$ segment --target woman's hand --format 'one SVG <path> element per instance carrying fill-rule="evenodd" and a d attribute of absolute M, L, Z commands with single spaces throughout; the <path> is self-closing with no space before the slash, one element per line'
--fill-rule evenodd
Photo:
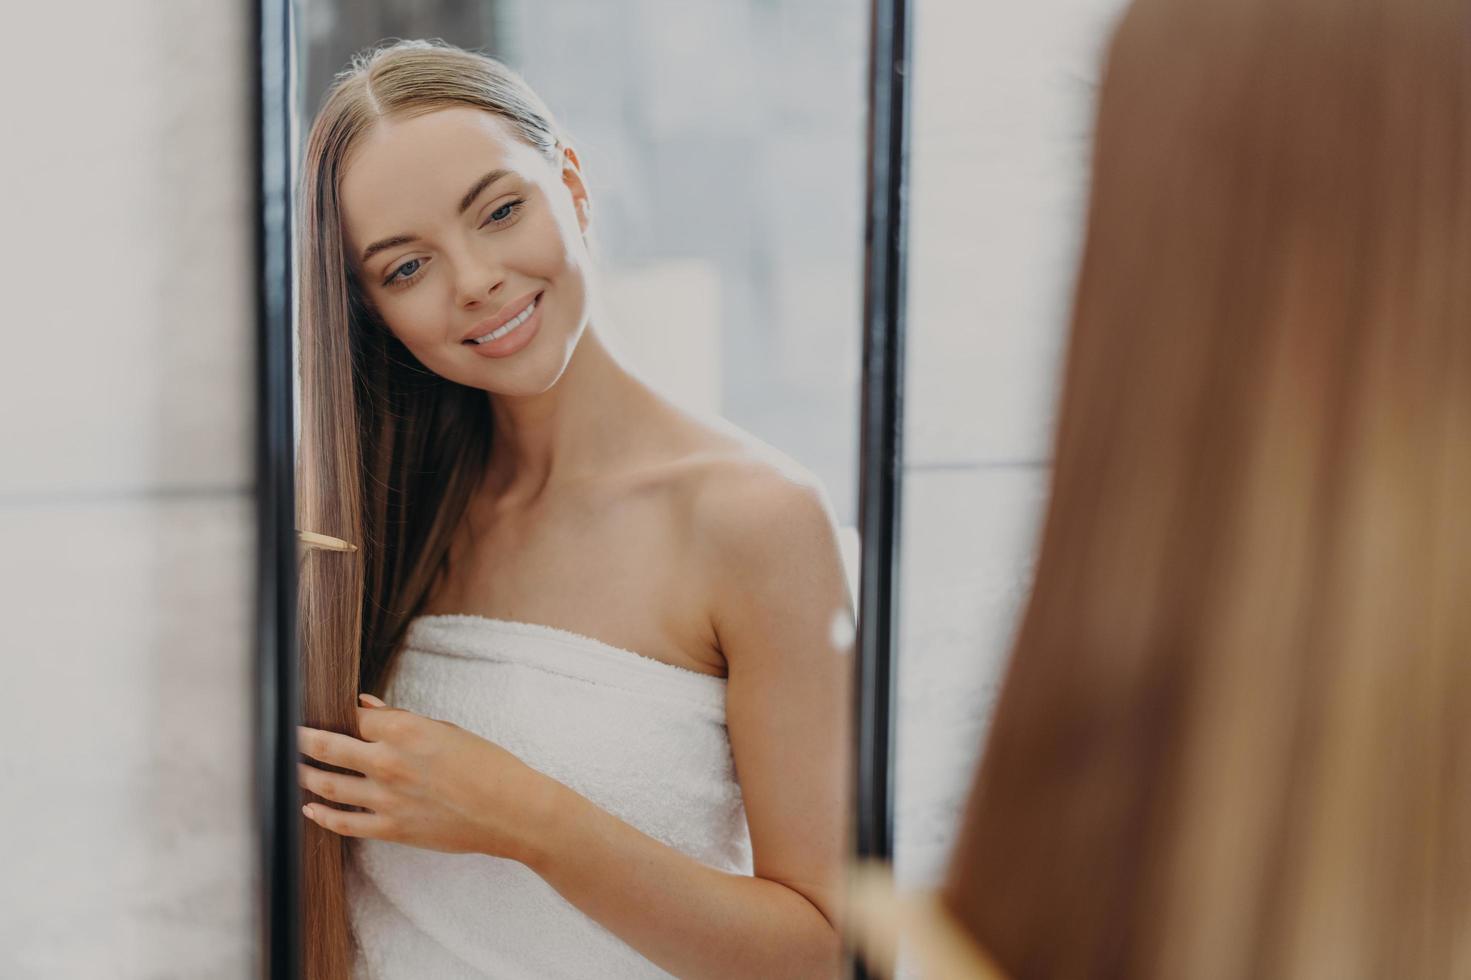
<path fill-rule="evenodd" d="M 367 694 L 360 698 L 372 707 L 358 707 L 360 739 L 344 734 L 298 726 L 300 752 L 326 763 L 363 774 L 335 773 L 299 762 L 300 785 L 330 801 L 367 808 L 370 812 L 347 811 L 316 802 L 303 807 L 306 815 L 321 827 L 344 836 L 372 838 L 450 853 L 474 852 L 523 861 L 529 857 L 534 829 L 538 824 L 535 805 L 543 776 L 509 751 L 454 724 L 388 706 Z"/>

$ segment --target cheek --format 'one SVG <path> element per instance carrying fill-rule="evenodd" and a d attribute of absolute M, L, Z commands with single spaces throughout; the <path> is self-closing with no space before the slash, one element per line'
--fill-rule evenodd
<path fill-rule="evenodd" d="M 553 215 L 543 213 L 517 244 L 518 255 L 511 265 L 528 275 L 549 280 L 581 269 L 585 261 L 585 252 L 580 237 L 580 232 L 574 224 L 570 230 Z"/>
<path fill-rule="evenodd" d="M 412 350 L 443 341 L 444 331 L 443 304 L 426 295 L 434 291 L 434 287 L 428 282 L 419 284 L 419 288 L 408 290 L 412 294 L 385 305 L 385 321 L 394 335 L 407 347 Z"/>

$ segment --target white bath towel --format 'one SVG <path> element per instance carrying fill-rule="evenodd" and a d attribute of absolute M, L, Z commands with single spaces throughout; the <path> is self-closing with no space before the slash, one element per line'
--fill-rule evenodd
<path fill-rule="evenodd" d="M 561 629 L 468 615 L 431 615 L 413 619 L 385 698 L 389 705 L 452 722 L 495 742 L 637 828 L 710 866 L 737 873 L 752 873 L 749 832 L 725 726 L 725 679 L 679 667 Z M 450 854 L 365 838 L 348 838 L 348 895 L 357 947 L 355 980 L 494 978 L 498 980 L 575 980 L 671 976 L 564 898 L 521 862 L 478 854 Z"/>

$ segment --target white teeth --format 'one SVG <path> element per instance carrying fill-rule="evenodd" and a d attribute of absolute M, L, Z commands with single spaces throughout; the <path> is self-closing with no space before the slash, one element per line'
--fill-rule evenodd
<path fill-rule="evenodd" d="M 536 307 L 536 299 L 531 304 L 519 314 L 500 328 L 484 336 L 472 339 L 471 343 L 481 344 L 498 339 L 510 333 L 530 318 Z"/>

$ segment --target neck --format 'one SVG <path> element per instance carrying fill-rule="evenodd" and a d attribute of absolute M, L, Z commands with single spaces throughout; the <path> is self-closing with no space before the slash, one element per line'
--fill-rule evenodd
<path fill-rule="evenodd" d="M 492 457 L 487 471 L 486 485 L 497 500 L 530 502 L 552 485 L 590 476 L 627 457 L 637 430 L 628 423 L 645 404 L 649 391 L 610 352 L 590 323 L 584 330 L 561 377 L 547 391 L 529 396 L 490 395 L 494 429 Z"/>

